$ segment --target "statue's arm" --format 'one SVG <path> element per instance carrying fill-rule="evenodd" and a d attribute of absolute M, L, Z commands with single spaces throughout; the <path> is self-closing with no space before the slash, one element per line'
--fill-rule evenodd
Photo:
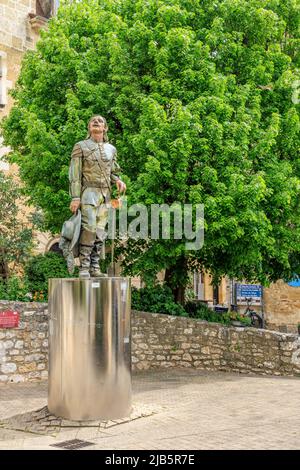
<path fill-rule="evenodd" d="M 81 191 L 82 169 L 82 150 L 79 144 L 75 144 L 72 152 L 70 165 L 69 170 L 69 192 L 72 200 L 80 200 L 81 196 Z"/>
<path fill-rule="evenodd" d="M 115 151 L 112 162 L 111 173 L 110 179 L 112 184 L 116 183 L 119 180 L 121 180 L 120 176 L 121 170 L 121 169 L 118 163 L 117 162 L 117 152 Z"/>

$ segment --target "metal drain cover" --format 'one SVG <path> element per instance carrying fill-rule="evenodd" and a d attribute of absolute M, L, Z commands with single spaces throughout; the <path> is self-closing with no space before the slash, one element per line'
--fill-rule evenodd
<path fill-rule="evenodd" d="M 70 450 L 74 450 L 82 448 L 89 446 L 95 445 L 95 443 L 81 440 L 79 439 L 74 439 L 70 440 L 64 441 L 63 442 L 55 444 L 51 444 L 50 446 Z"/>

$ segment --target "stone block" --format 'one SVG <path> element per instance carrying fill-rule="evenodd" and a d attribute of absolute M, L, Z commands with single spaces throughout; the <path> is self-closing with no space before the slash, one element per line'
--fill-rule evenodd
<path fill-rule="evenodd" d="M 148 345 L 145 343 L 141 343 L 137 346 L 139 346 L 139 348 L 147 350 L 145 349 L 149 349 Z"/>
<path fill-rule="evenodd" d="M 182 359 L 185 361 L 192 361 L 192 357 L 189 353 L 185 353 L 184 355 L 183 353 Z"/>
<path fill-rule="evenodd" d="M 11 363 L 7 362 L 9 363 L 2 364 L 1 367 L 1 371 L 3 374 L 7 374 L 15 372 L 17 369 L 17 367 L 15 363 L 9 362 Z"/>
<path fill-rule="evenodd" d="M 20 354 L 20 351 L 16 349 L 13 349 L 9 350 L 9 355 L 12 356 L 16 356 Z"/>
<path fill-rule="evenodd" d="M 179 361 L 178 364 L 180 367 L 189 368 L 193 367 L 191 366 L 193 365 L 189 362 L 183 361 Z"/>
<path fill-rule="evenodd" d="M 150 366 L 149 362 L 145 361 L 142 361 L 138 363 L 137 362 L 136 366 L 138 370 L 147 370 L 151 367 Z"/>
<path fill-rule="evenodd" d="M 168 368 L 173 366 L 172 362 L 164 361 L 159 364 L 164 368 Z"/>
<path fill-rule="evenodd" d="M 34 379 L 39 378 L 41 377 L 41 373 L 38 371 L 33 371 L 31 372 L 30 372 L 26 375 L 30 378 L 28 379 Z"/>
<path fill-rule="evenodd" d="M 273 369 L 275 368 L 275 364 L 272 362 L 265 361 L 263 364 L 265 368 L 269 369 Z"/>
<path fill-rule="evenodd" d="M 144 354 L 139 353 L 141 352 L 137 352 L 136 355 L 138 357 L 139 361 L 144 360 L 146 357 L 146 355 Z"/>
<path fill-rule="evenodd" d="M 187 337 L 183 335 L 176 335 L 175 333 L 174 338 L 174 340 L 179 342 L 183 342 L 187 341 Z"/>
<path fill-rule="evenodd" d="M 20 383 L 25 382 L 25 376 L 23 375 L 17 374 L 13 374 L 15 375 L 10 375 L 9 377 L 9 381 L 13 383 Z"/>
<path fill-rule="evenodd" d="M 24 360 L 24 356 L 20 355 L 15 357 L 14 356 L 14 361 L 19 362 L 23 362 Z"/>
<path fill-rule="evenodd" d="M 24 374 L 25 373 L 34 371 L 36 368 L 37 367 L 35 362 L 31 363 L 29 363 L 25 365 L 21 365 L 18 367 L 18 371 L 20 374 Z"/>
<path fill-rule="evenodd" d="M 157 355 L 156 358 L 156 360 L 161 361 L 163 361 L 167 358 L 165 356 L 161 355 Z"/>
<path fill-rule="evenodd" d="M 22 314 L 26 317 L 34 316 L 36 312 L 35 310 L 30 310 L 32 311 L 26 311 Z"/>
<path fill-rule="evenodd" d="M 291 351 L 297 348 L 297 346 L 295 342 L 284 342 L 280 343 L 280 346 L 279 346 L 281 350 L 286 351 Z"/>
<path fill-rule="evenodd" d="M 7 329 L 5 336 L 7 340 L 10 339 L 14 339 L 16 336 L 16 330 L 9 329 L 8 331 Z"/>
<path fill-rule="evenodd" d="M 185 329 L 184 329 L 183 333 L 186 334 L 192 334 L 193 332 L 193 328 L 187 328 Z"/>

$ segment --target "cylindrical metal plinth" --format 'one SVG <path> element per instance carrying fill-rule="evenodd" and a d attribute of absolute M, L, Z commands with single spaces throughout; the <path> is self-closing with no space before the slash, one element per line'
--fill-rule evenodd
<path fill-rule="evenodd" d="M 130 279 L 118 277 L 83 279 L 49 279 L 49 380 L 48 403 L 49 411 L 55 415 L 71 420 L 117 419 L 128 416 L 131 410 L 131 375 L 130 320 L 131 301 L 130 292 Z"/>

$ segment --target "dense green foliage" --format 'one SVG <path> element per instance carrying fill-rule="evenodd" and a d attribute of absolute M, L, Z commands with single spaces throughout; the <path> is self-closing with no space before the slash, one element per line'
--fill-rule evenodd
<path fill-rule="evenodd" d="M 33 297 L 31 293 L 29 292 L 28 287 L 27 281 L 25 278 L 21 279 L 15 276 L 10 276 L 6 282 L 0 280 L 0 300 L 21 301 L 31 301 Z"/>
<path fill-rule="evenodd" d="M 28 288 L 33 296 L 33 300 L 47 300 L 48 292 L 48 278 L 61 278 L 70 277 L 69 273 L 68 273 L 65 260 L 59 253 L 49 252 L 44 255 L 38 255 L 30 259 L 25 266 L 25 274 L 28 280 Z"/>
<path fill-rule="evenodd" d="M 204 304 L 193 302 L 187 302 L 185 305 L 185 309 L 189 317 L 197 319 L 204 320 L 209 322 L 213 322 L 222 323 L 226 325 L 230 325 L 234 321 L 240 322 L 243 326 L 251 326 L 251 319 L 247 316 L 244 315 L 244 314 L 232 311 L 222 312 L 217 312 L 213 310 Z"/>
<path fill-rule="evenodd" d="M 39 255 L 29 258 L 24 265 L 25 274 L 22 278 L 14 276 L 9 277 L 6 282 L 0 281 L 0 299 L 5 300 L 33 301 L 46 302 L 48 297 L 48 278 L 61 278 L 70 277 L 70 276 L 67 270 L 65 260 L 59 253 L 49 252 L 44 255 Z"/>
<path fill-rule="evenodd" d="M 158 285 L 154 287 L 147 287 L 139 289 L 132 288 L 132 308 L 141 311 L 166 314 L 178 316 L 184 316 L 196 319 L 219 323 L 226 325 L 230 325 L 232 321 L 237 321 L 246 326 L 251 326 L 251 319 L 237 312 L 216 312 L 204 304 L 194 302 L 190 301 L 185 304 L 184 307 L 174 302 L 171 289 L 166 286 Z"/>
<path fill-rule="evenodd" d="M 0 257 L 1 271 L 5 279 L 9 274 L 14 272 L 27 258 L 33 245 L 32 238 L 32 231 L 29 224 L 29 219 L 24 214 L 20 214 L 18 203 L 20 203 L 22 195 L 20 187 L 12 177 L 7 176 L 0 170 Z"/>
<path fill-rule="evenodd" d="M 299 79 L 300 55 L 300 6 L 297 0 L 83 0 L 79 2 L 64 2 L 57 18 L 50 21 L 48 32 L 44 32 L 35 52 L 29 52 L 26 56 L 17 86 L 13 93 L 15 105 L 4 125 L 5 140 L 13 149 L 10 159 L 19 164 L 22 177 L 32 201 L 44 209 L 48 229 L 58 232 L 63 221 L 69 217 L 68 208 L 69 201 L 67 176 L 70 154 L 73 144 L 85 137 L 87 119 L 95 112 L 107 117 L 123 171 L 128 177 L 130 202 L 153 203 L 205 203 L 205 245 L 200 251 L 185 252 L 184 240 L 129 240 L 124 263 L 127 273 L 138 274 L 149 280 L 161 269 L 166 268 L 168 284 L 173 288 L 186 285 L 188 269 L 201 267 L 209 270 L 216 280 L 225 274 L 263 283 L 300 272 L 300 200 L 299 107 L 295 85 Z"/>
<path fill-rule="evenodd" d="M 187 316 L 187 313 L 182 306 L 174 302 L 174 300 L 171 289 L 166 286 L 156 286 L 155 288 L 149 287 L 138 289 L 132 288 L 132 297 L 131 301 L 133 309 L 147 312 L 158 313 L 181 316 Z"/>

